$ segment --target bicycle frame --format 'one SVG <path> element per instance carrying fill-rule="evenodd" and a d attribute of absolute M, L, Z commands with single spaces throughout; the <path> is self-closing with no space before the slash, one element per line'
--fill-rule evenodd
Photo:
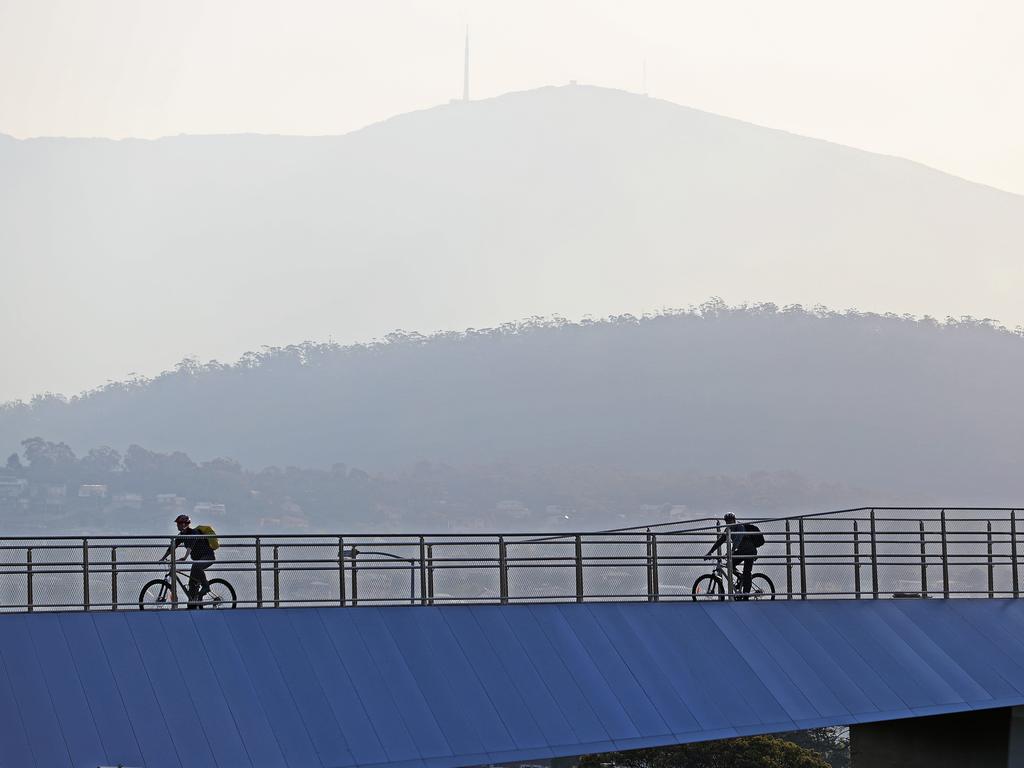
<path fill-rule="evenodd" d="M 734 592 L 738 592 L 739 578 L 739 574 L 734 572 L 731 576 L 728 572 L 728 567 L 724 563 L 725 558 L 718 557 L 716 565 L 711 572 L 712 576 L 720 580 L 724 587 L 727 583 L 731 583 Z M 734 569 L 738 567 L 738 563 L 733 562 Z"/>
<path fill-rule="evenodd" d="M 741 576 L 737 571 L 742 562 L 739 557 L 733 560 L 733 573 L 729 574 L 729 569 L 725 562 L 726 558 L 720 556 L 715 558 L 716 563 L 709 575 L 718 582 L 723 594 L 728 592 L 733 595 L 756 595 L 769 593 L 757 587 L 752 583 L 749 594 L 740 589 Z M 752 574 L 752 576 L 765 576 L 762 574 Z M 771 594 L 774 595 L 774 588 L 772 584 Z"/>
<path fill-rule="evenodd" d="M 178 602 L 177 591 L 179 587 L 185 595 L 188 595 L 188 577 L 182 575 L 183 571 L 176 569 L 168 568 L 164 578 L 165 584 L 170 584 L 171 601 Z M 160 596 L 165 598 L 164 591 L 166 588 L 162 588 Z"/>

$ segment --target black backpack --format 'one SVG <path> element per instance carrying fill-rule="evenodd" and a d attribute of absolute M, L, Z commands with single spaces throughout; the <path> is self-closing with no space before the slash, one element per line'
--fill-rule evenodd
<path fill-rule="evenodd" d="M 750 540 L 755 548 L 759 548 L 765 544 L 765 539 L 759 528 L 753 524 L 746 524 L 745 529 L 750 534 Z"/>

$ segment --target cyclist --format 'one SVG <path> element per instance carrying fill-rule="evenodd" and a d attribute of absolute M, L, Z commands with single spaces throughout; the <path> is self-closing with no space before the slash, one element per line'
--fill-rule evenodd
<path fill-rule="evenodd" d="M 188 609 L 197 608 L 200 600 L 211 590 L 205 571 L 214 563 L 215 555 L 205 535 L 190 527 L 191 521 L 187 515 L 181 514 L 174 521 L 180 536 L 174 540 L 160 560 L 162 563 L 178 546 L 184 546 L 187 552 L 186 556 L 192 560 L 188 586 Z"/>
<path fill-rule="evenodd" d="M 711 555 L 725 543 L 727 534 L 732 538 L 732 549 L 733 569 L 735 574 L 740 575 L 739 588 L 740 594 L 736 596 L 736 600 L 747 600 L 751 587 L 751 580 L 754 562 L 757 558 L 757 547 L 754 540 L 754 532 L 759 529 L 749 524 L 738 523 L 734 514 L 730 512 L 724 515 L 725 529 L 708 552 L 704 559 L 712 559 Z M 739 573 L 742 565 L 742 574 Z"/>

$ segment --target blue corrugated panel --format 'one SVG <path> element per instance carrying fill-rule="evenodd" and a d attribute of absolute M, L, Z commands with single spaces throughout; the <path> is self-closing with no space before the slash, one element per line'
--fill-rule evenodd
<path fill-rule="evenodd" d="M 0 616 L 0 768 L 82 768 L 120 764 L 136 768 L 343 768 L 365 766 L 432 768 L 531 759 L 983 708 L 1024 704 L 1024 602 L 1007 600 L 865 600 L 756 603 L 619 603 L 544 605 L 237 610 L 217 612 L 14 614 Z"/>

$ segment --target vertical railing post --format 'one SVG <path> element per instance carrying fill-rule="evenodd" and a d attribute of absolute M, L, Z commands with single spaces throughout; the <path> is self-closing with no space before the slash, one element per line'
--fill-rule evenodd
<path fill-rule="evenodd" d="M 732 535 L 732 530 L 727 524 L 724 529 L 726 538 L 726 553 L 727 567 L 725 588 L 728 599 L 732 600 L 735 598 L 734 591 L 734 559 Z"/>
<path fill-rule="evenodd" d="M 870 515 L 870 536 L 871 558 L 872 588 L 872 596 L 877 599 L 879 595 L 878 564 L 876 518 L 875 510 L 871 508 Z"/>
<path fill-rule="evenodd" d="M 111 609 L 115 611 L 118 610 L 118 583 L 117 560 L 117 547 L 111 547 Z"/>
<path fill-rule="evenodd" d="M 256 604 L 257 608 L 261 608 L 263 604 L 263 592 L 262 573 L 263 569 L 262 562 L 262 553 L 261 538 L 257 536 L 255 539 L 255 561 L 256 583 Z"/>
<path fill-rule="evenodd" d="M 986 528 L 987 538 L 987 566 L 988 588 L 988 594 L 989 598 L 994 598 L 995 594 L 994 589 L 994 572 L 992 521 L 988 520 Z"/>
<path fill-rule="evenodd" d="M 859 541 L 859 529 L 858 522 L 855 518 L 853 521 L 853 546 L 854 568 L 854 587 L 855 599 L 862 599 L 861 573 Z"/>
<path fill-rule="evenodd" d="M 1017 547 L 1017 538 L 1015 510 L 1011 510 L 1010 517 L 1011 558 L 1013 598 L 1019 598 L 1019 581 L 1017 557 L 1018 552 Z"/>
<path fill-rule="evenodd" d="M 583 570 L 582 547 L 582 539 L 580 534 L 575 535 L 575 562 L 576 584 L 576 602 L 583 602 L 584 596 Z"/>
<path fill-rule="evenodd" d="M 428 571 L 428 588 L 429 602 L 432 606 L 434 602 L 434 576 L 433 553 L 433 543 L 427 545 Z"/>
<path fill-rule="evenodd" d="M 419 561 L 420 565 L 419 569 L 420 583 L 420 605 L 428 605 L 427 590 L 427 577 L 426 554 L 426 545 L 424 536 L 419 536 Z"/>
<path fill-rule="evenodd" d="M 499 536 L 498 541 L 499 571 L 499 598 L 501 604 L 508 604 L 508 582 L 507 559 L 507 547 L 504 536 Z"/>
<path fill-rule="evenodd" d="M 346 604 L 346 590 L 344 556 L 344 540 L 342 536 L 338 536 L 338 575 L 339 597 L 339 605 L 343 608 Z"/>
<path fill-rule="evenodd" d="M 651 544 L 650 537 L 651 535 L 650 528 L 647 528 L 645 536 L 646 560 L 646 596 L 648 601 L 652 601 L 653 587 L 652 582 L 651 559 Z"/>
<path fill-rule="evenodd" d="M 351 584 L 352 606 L 355 607 L 358 603 L 358 550 L 354 547 L 352 550 L 352 567 Z"/>
<path fill-rule="evenodd" d="M 88 539 L 83 537 L 82 552 L 83 580 L 83 609 L 87 611 L 90 610 L 90 599 L 89 560 Z"/>
<path fill-rule="evenodd" d="M 654 532 L 650 534 L 651 558 L 651 575 L 653 591 L 651 597 L 652 601 L 656 602 L 660 600 L 660 574 L 657 536 Z"/>
<path fill-rule="evenodd" d="M 33 571 L 33 547 L 28 547 L 26 551 L 27 581 L 26 585 L 27 601 L 27 608 L 28 612 L 32 612 L 34 608 L 34 594 Z"/>
<path fill-rule="evenodd" d="M 919 525 L 921 572 L 921 590 L 922 596 L 927 597 L 928 591 L 927 564 L 926 538 L 925 531 L 925 525 L 924 520 L 919 520 Z"/>
<path fill-rule="evenodd" d="M 949 566 L 948 555 L 947 526 L 945 509 L 940 512 L 941 553 L 942 563 L 943 587 L 943 594 L 944 598 L 949 598 L 950 594 Z"/>
<path fill-rule="evenodd" d="M 786 553 L 785 557 L 786 567 L 786 599 L 793 599 L 793 581 L 791 551 L 791 524 L 788 518 L 785 521 L 785 547 Z"/>
<path fill-rule="evenodd" d="M 279 545 L 275 544 L 272 549 L 273 567 L 273 603 L 275 608 L 280 607 L 280 589 L 279 566 Z"/>
<path fill-rule="evenodd" d="M 173 536 L 170 545 L 170 578 L 172 601 L 171 606 L 172 610 L 178 608 L 178 604 L 177 587 L 178 589 L 177 574 L 176 540 Z"/>
<path fill-rule="evenodd" d="M 798 521 L 798 542 L 799 564 L 801 590 L 800 599 L 805 600 L 807 599 L 806 553 L 805 542 L 805 523 L 802 517 Z"/>

